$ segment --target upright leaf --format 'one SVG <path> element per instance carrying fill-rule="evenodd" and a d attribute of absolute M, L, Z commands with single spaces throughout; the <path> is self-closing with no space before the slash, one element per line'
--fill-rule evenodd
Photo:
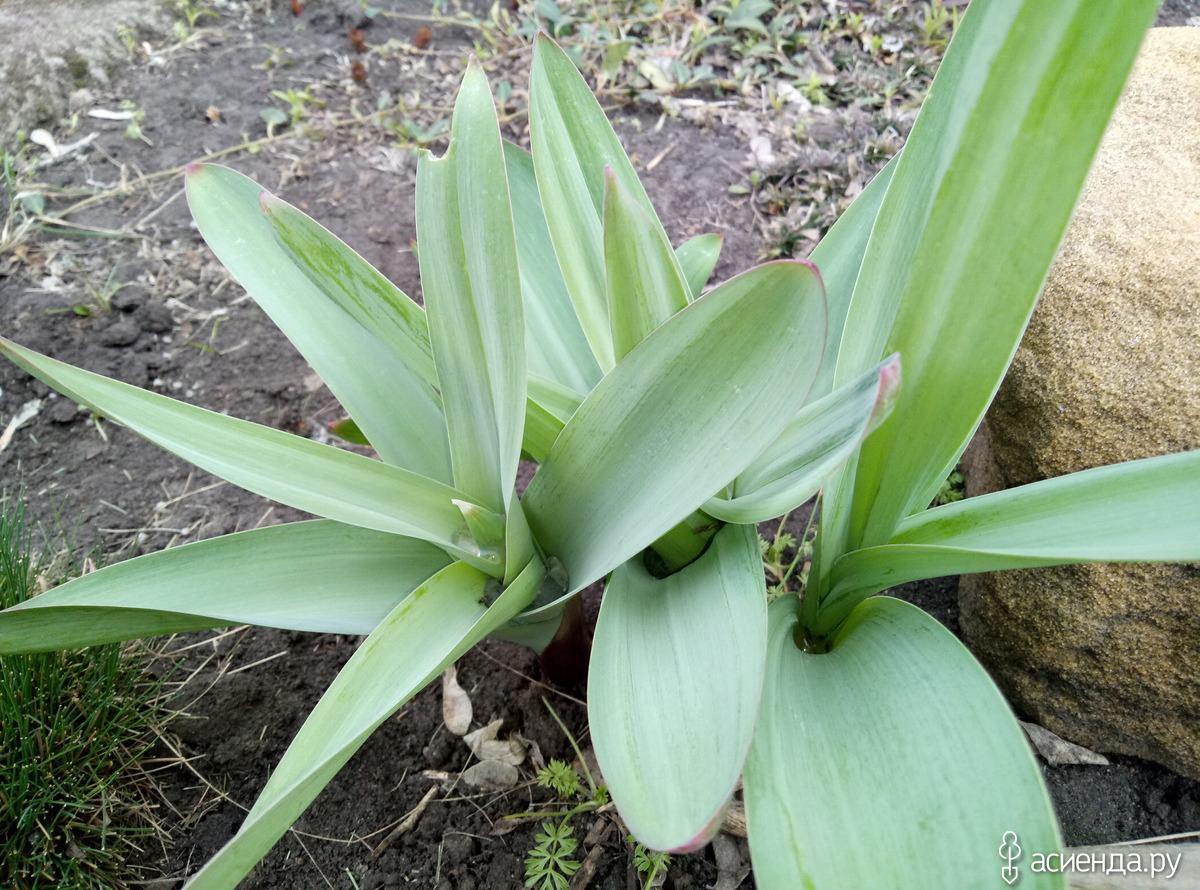
<path fill-rule="evenodd" d="M 829 349 L 825 352 L 810 398 L 820 398 L 832 392 L 840 352 L 836 347 L 841 343 L 847 314 L 871 233 L 898 160 L 897 155 L 872 179 L 822 239 L 810 256 L 810 260 L 820 271 L 825 288 L 829 315 Z"/>
<path fill-rule="evenodd" d="M 1157 4 L 1152 0 L 1056 1 L 972 3 L 949 48 L 898 163 L 871 236 L 848 315 L 836 379 L 845 382 L 891 351 L 903 354 L 906 383 L 891 419 L 865 444 L 858 465 L 849 545 L 883 544 L 902 518 L 925 507 L 965 446 L 1008 367 L 1073 208 L 1094 153 Z"/>
<path fill-rule="evenodd" d="M 1055 817 L 1031 749 L 999 690 L 963 645 L 926 613 L 899 600 L 881 597 L 861 603 L 826 654 L 809 654 L 796 647 L 794 604 L 783 598 L 771 606 L 769 654 L 760 717 L 744 775 L 744 792 L 756 886 L 766 890 L 858 890 L 864 888 L 1000 887 L 1003 861 L 997 853 L 1011 831 L 1024 851 L 1052 854 L 1060 849 Z M 1021 870 L 1019 887 L 1063 888 L 1063 874 Z"/>
<path fill-rule="evenodd" d="M 599 383 L 571 418 L 527 490 L 524 501 L 531 528 L 547 555 L 559 558 L 568 572 L 571 590 L 580 590 L 656 540 L 727 484 L 781 432 L 803 402 L 821 354 L 825 328 L 824 302 L 819 279 L 808 265 L 783 260 L 760 266 L 711 290 L 654 331 Z"/>
<path fill-rule="evenodd" d="M 689 301 L 689 289 L 676 257 L 656 217 L 645 209 L 624 187 L 610 167 L 606 167 L 603 222 L 604 249 L 609 319 L 615 357 L 617 362 L 659 325 L 686 306 Z"/>
<path fill-rule="evenodd" d="M 489 607 L 490 589 L 499 583 L 459 562 L 445 568 L 397 606 L 356 651 L 304 723 L 236 835 L 188 881 L 187 890 L 232 890 L 286 831 L 369 736 L 384 721 L 445 668 L 487 634 L 521 610 L 534 596 L 544 570 L 535 558 L 514 582 Z"/>
<path fill-rule="evenodd" d="M 675 249 L 676 256 L 688 286 L 689 302 L 700 295 L 712 274 L 718 259 L 723 242 L 723 236 L 715 234 L 703 234 L 691 238 L 681 244 Z"/>
<path fill-rule="evenodd" d="M 456 102 L 449 150 L 440 160 L 426 153 L 419 159 L 417 183 L 417 227 L 420 268 L 434 354 L 446 415 L 456 487 L 484 506 L 502 515 L 516 478 L 526 404 L 525 327 L 512 214 L 501 139 L 489 87 L 478 63 L 471 61 Z"/>
<path fill-rule="evenodd" d="M 250 530 L 149 554 L 101 568 L 0 613 L 0 653 L 49 651 L 234 624 L 251 624 L 297 630 L 349 634 L 369 634 L 404 597 L 451 561 L 442 550 L 423 541 L 322 520 Z"/>
<path fill-rule="evenodd" d="M 186 178 L 188 203 L 200 232 L 216 255 L 314 368 L 386 462 L 446 483 L 452 480 L 442 407 L 428 378 L 430 363 L 421 346 L 423 320 L 417 307 L 330 233 L 271 195 L 253 181 L 229 169 L 213 165 L 191 165 Z M 266 215 L 259 202 L 265 196 Z"/>
<path fill-rule="evenodd" d="M 601 371 L 590 349 L 560 270 L 542 206 L 531 155 L 519 147 L 506 142 L 503 148 L 512 204 L 526 325 L 529 372 L 572 390 L 582 396 L 589 393 L 601 376 Z"/>
<path fill-rule="evenodd" d="M 752 525 L 729 525 L 717 533 L 707 551 L 697 561 L 665 579 L 653 579 L 637 556 L 619 567 L 608 582 L 600 610 L 589 669 L 588 710 L 595 751 L 608 788 L 625 824 L 640 842 L 653 849 L 689 851 L 711 840 L 741 773 L 756 722 L 766 660 L 767 608 L 758 538 Z"/>
<path fill-rule="evenodd" d="M 587 338 L 601 369 L 607 372 L 615 362 L 608 318 L 603 236 L 604 168 L 609 166 L 618 180 L 656 223 L 657 219 L 644 189 L 597 100 L 568 56 L 544 32 L 537 37 L 530 83 L 529 121 L 534 165 L 546 219 L 566 284 Z M 666 236 L 659 223 L 657 228 L 665 242 Z"/>

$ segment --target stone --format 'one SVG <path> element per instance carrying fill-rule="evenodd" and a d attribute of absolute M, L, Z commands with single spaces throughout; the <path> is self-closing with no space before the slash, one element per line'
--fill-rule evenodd
<path fill-rule="evenodd" d="M 1200 138 L 1200 104 L 1184 98 L 1200 95 L 1200 28 L 1152 29 L 1089 176 L 1078 208 L 1011 369 L 964 464 L 969 496 L 1120 461 L 1200 448 Z M 1145 757 L 1200 780 L 1200 565 L 1087 565 L 963 577 L 960 588 L 962 634 L 1018 710 L 1053 732 L 1091 750 Z"/>
<path fill-rule="evenodd" d="M 138 323 L 128 318 L 119 318 L 100 333 L 99 339 L 102 345 L 109 347 L 122 347 L 131 345 L 137 340 L 141 333 L 141 329 Z"/>

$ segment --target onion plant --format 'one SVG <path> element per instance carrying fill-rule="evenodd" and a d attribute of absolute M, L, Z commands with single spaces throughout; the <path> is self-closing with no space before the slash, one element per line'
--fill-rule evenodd
<path fill-rule="evenodd" d="M 0 341 L 4 354 L 65 394 L 231 482 L 322 518 L 199 542 L 111 566 L 0 614 L 0 651 L 31 651 L 242 623 L 367 636 L 301 729 L 234 838 L 190 879 L 193 890 L 235 887 L 380 723 L 477 641 L 493 635 L 545 648 L 579 590 L 607 579 L 590 662 L 589 720 L 604 779 L 629 830 L 650 849 L 695 850 L 711 838 L 741 776 L 759 888 L 994 887 L 1000 843 L 1012 831 L 1026 850 L 1053 853 L 1061 842 L 1037 766 L 1005 701 L 973 657 L 925 612 L 877 593 L 899 582 L 948 574 L 1088 561 L 1200 559 L 1200 451 L 1122 464 L 926 510 L 983 416 L 1015 350 L 1155 4 L 1149 0 L 975 0 L 966 14 L 902 154 L 874 179 L 807 261 L 771 261 L 708 289 L 720 239 L 704 235 L 673 248 L 605 116 L 571 61 L 544 34 L 537 37 L 528 106 L 532 154 L 502 141 L 486 78 L 472 62 L 457 97 L 448 152 L 419 157 L 416 203 L 424 309 L 311 219 L 233 171 L 208 165 L 188 169 L 187 198 L 203 238 L 321 375 L 350 416 L 337 430 L 374 448 L 379 460 L 169 400 Z M 783 514 L 823 489 L 819 534 L 807 592 L 768 603 L 754 524 Z M 540 466 L 520 498 L 514 486 L 522 455 Z M 1038 874 L 1022 886 L 1062 887 L 1062 875 Z"/>

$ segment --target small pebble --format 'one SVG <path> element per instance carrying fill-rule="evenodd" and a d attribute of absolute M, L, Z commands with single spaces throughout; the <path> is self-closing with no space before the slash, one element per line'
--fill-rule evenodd
<path fill-rule="evenodd" d="M 170 332 L 174 326 L 174 321 L 168 309 L 163 304 L 153 303 L 145 306 L 139 314 L 141 326 L 147 331 L 160 334 Z"/>
<path fill-rule="evenodd" d="M 141 329 L 137 323 L 131 319 L 121 318 L 101 332 L 100 337 L 101 344 L 108 347 L 119 347 L 128 346 L 134 343 L 140 335 Z"/>

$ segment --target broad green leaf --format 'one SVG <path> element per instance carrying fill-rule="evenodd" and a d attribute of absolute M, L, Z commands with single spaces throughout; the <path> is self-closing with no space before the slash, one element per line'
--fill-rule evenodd
<path fill-rule="evenodd" d="M 500 583 L 462 563 L 452 564 L 431 578 L 395 608 L 356 651 L 304 723 L 236 835 L 186 884 L 187 890 L 231 890 L 250 871 L 314 799 L 365 740 L 382 723 L 445 668 L 500 624 L 514 616 L 534 596 L 544 571 L 536 558 L 490 606 L 486 602 Z"/>
<path fill-rule="evenodd" d="M 577 316 L 556 258 L 535 177 L 531 154 L 506 141 L 503 148 L 512 203 L 527 333 L 529 374 L 546 378 L 583 396 L 590 392 L 602 375 Z"/>
<path fill-rule="evenodd" d="M 977 661 L 949 632 L 922 611 L 899 600 L 879 596 L 859 605 L 827 654 L 809 654 L 796 647 L 794 603 L 785 598 L 771 605 L 769 657 L 759 720 L 744 776 L 744 792 L 755 881 L 760 890 L 861 890 L 865 888 L 1002 888 L 1000 848 L 1011 831 L 1021 849 L 1019 888 L 1063 888 L 1063 875 L 1029 872 L 1030 853 L 1057 853 L 1060 847 L 1055 817 L 1031 749 L 1004 699 Z"/>
<path fill-rule="evenodd" d="M 453 499 L 468 500 L 465 495 L 439 482 L 375 460 L 277 430 L 190 405 L 70 366 L 0 338 L 0 351 L 40 380 L 197 466 L 243 488 L 292 507 L 352 525 L 426 540 L 486 571 L 500 572 L 499 555 L 478 550 Z"/>
<path fill-rule="evenodd" d="M 1088 562 L 1200 561 L 1200 450 L 1100 467 L 930 509 L 904 520 L 888 544 L 850 552 L 833 564 L 830 592 L 814 628 L 819 633 L 833 629 L 861 597 L 908 581 L 945 575 Z"/>
<path fill-rule="evenodd" d="M 691 238 L 679 245 L 675 250 L 676 257 L 688 286 L 688 298 L 691 302 L 701 294 L 712 274 L 718 260 L 723 243 L 723 236 L 716 234 L 703 234 Z"/>
<path fill-rule="evenodd" d="M 0 654 L 56 650 L 234 624 L 251 624 L 305 631 L 368 635 L 402 599 L 451 561 L 443 551 L 425 542 L 320 519 L 248 531 L 161 551 L 115 564 L 76 579 L 0 613 Z"/>
<path fill-rule="evenodd" d="M 871 232 L 897 163 L 898 156 L 892 159 L 870 182 L 822 239 L 809 258 L 820 272 L 825 289 L 829 316 L 828 344 L 836 348 L 841 342 L 847 313 Z M 820 398 L 832 392 L 839 351 L 829 347 L 824 356 L 809 398 Z"/>
<path fill-rule="evenodd" d="M 656 216 L 645 208 L 626 190 L 610 167 L 605 167 L 603 230 L 609 320 L 615 357 L 617 362 L 659 325 L 689 304 L 689 289 L 677 259 Z"/>
<path fill-rule="evenodd" d="M 903 354 L 906 382 L 891 418 L 864 445 L 858 465 L 849 545 L 854 547 L 886 543 L 900 520 L 927 505 L 980 421 L 1011 360 L 1070 215 L 1094 153 L 1157 4 L 1152 0 L 1027 0 L 972 4 L 956 33 L 898 163 L 870 239 L 848 314 L 836 380 L 849 380 L 894 350 Z"/>
<path fill-rule="evenodd" d="M 479 504 L 502 514 L 516 479 L 526 405 L 525 332 L 513 221 L 500 134 L 490 90 L 479 64 L 471 61 L 455 104 L 449 149 L 439 160 L 424 152 L 419 159 L 417 181 L 417 228 L 420 268 L 434 354 L 448 428 L 455 485 Z"/>
<path fill-rule="evenodd" d="M 571 591 L 582 589 L 656 540 L 727 484 L 782 431 L 801 406 L 819 361 L 825 328 L 823 299 L 818 276 L 803 262 L 781 261 L 757 267 L 713 289 L 659 327 L 602 380 L 574 414 L 528 488 L 524 502 L 531 527 L 545 554 L 558 558 L 568 572 Z"/>
<path fill-rule="evenodd" d="M 251 180 L 231 170 L 213 165 L 192 165 L 186 177 L 188 203 L 199 230 L 214 253 L 310 363 L 386 462 L 446 483 L 452 480 L 442 407 L 427 377 L 429 357 L 420 358 L 422 317 L 404 307 L 408 299 L 333 236 L 276 198 L 266 196 L 267 215 L 259 203 L 265 191 Z M 387 316 L 394 316 L 397 331 L 385 330 Z M 402 343 L 407 334 L 415 344 Z"/>
<path fill-rule="evenodd" d="M 545 216 L 567 288 L 588 341 L 601 369 L 607 372 L 615 363 L 608 319 L 603 237 L 604 167 L 611 167 L 616 177 L 653 220 L 658 221 L 644 189 L 602 109 L 573 62 L 544 32 L 537 37 L 530 83 L 529 117 L 533 160 Z M 663 240 L 668 240 L 658 224 Z"/>
<path fill-rule="evenodd" d="M 613 571 L 602 600 L 589 669 L 588 710 L 594 748 L 607 786 L 625 824 L 640 842 L 653 849 L 687 852 L 706 844 L 715 833 L 740 775 L 753 734 L 766 660 L 767 606 L 757 534 L 753 525 L 729 525 L 716 534 L 708 550 L 690 566 L 661 580 L 651 577 L 637 556 Z"/>
<path fill-rule="evenodd" d="M 868 434 L 886 418 L 900 383 L 900 357 L 895 355 L 835 392 L 804 406 L 780 436 L 736 478 L 730 496 L 720 495 L 708 499 L 703 510 L 713 517 L 729 522 L 748 523 L 762 522 L 789 512 L 816 494 L 830 474 L 850 457 Z"/>
<path fill-rule="evenodd" d="M 288 203 L 266 191 L 261 191 L 259 203 L 264 215 L 295 265 L 305 273 L 309 280 L 364 328 L 376 336 L 410 369 L 411 379 L 430 389 L 438 384 L 424 309 L 406 295 L 347 245 L 318 223 Z"/>

